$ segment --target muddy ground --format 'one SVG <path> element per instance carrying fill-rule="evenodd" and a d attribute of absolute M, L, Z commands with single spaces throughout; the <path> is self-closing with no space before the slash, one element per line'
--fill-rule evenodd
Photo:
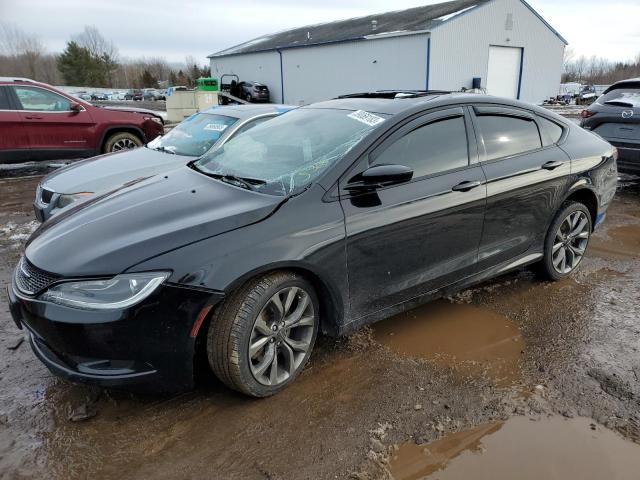
<path fill-rule="evenodd" d="M 167 397 L 144 397 L 77 386 L 52 376 L 36 358 L 10 318 L 3 291 L 28 235 L 36 227 L 30 205 L 38 177 L 0 180 L 0 437 L 0 478 L 95 479 L 188 479 L 471 478 L 578 478 L 637 479 L 640 475 L 640 250 L 640 186 L 632 180 L 624 181 L 603 228 L 594 237 L 578 274 L 558 283 L 541 282 L 526 268 L 459 294 L 385 321 L 345 339 L 320 338 L 308 368 L 290 388 L 271 399 L 255 400 L 233 393 L 209 377 L 195 391 Z"/>

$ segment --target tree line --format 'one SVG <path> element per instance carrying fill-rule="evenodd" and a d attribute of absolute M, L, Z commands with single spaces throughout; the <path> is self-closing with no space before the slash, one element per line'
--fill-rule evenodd
<path fill-rule="evenodd" d="M 14 24 L 0 23 L 0 76 L 28 77 L 34 80 L 56 85 L 99 87 L 119 89 L 128 88 L 154 88 L 179 85 L 193 86 L 199 77 L 210 75 L 209 68 L 200 64 L 193 56 L 187 56 L 183 64 L 170 64 L 163 58 L 159 57 L 132 59 L 121 59 L 116 46 L 102 35 L 96 27 L 86 25 L 83 31 L 71 37 L 61 53 L 48 52 L 43 43 L 37 36 L 25 32 Z"/>
<path fill-rule="evenodd" d="M 599 85 L 609 85 L 621 80 L 640 77 L 640 53 L 632 60 L 624 62 L 614 62 L 601 57 L 594 56 L 590 57 L 582 56 L 575 57 L 572 49 L 567 48 L 565 52 L 564 67 L 564 71 L 562 77 L 562 83 L 577 82 L 582 84 Z"/>

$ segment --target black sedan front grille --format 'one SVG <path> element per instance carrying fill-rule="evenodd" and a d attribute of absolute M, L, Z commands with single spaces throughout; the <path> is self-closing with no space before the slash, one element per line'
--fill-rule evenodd
<path fill-rule="evenodd" d="M 32 265 L 23 257 L 22 258 L 16 270 L 15 278 L 16 284 L 20 292 L 29 295 L 36 295 L 61 279 L 61 277 L 44 271 Z"/>

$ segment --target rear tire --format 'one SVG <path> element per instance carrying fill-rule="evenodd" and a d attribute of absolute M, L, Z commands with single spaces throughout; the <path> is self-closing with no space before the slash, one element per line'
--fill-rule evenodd
<path fill-rule="evenodd" d="M 289 272 L 277 272 L 252 280 L 242 287 L 217 308 L 210 323 L 207 338 L 207 352 L 210 365 L 216 376 L 229 387 L 247 395 L 258 397 L 270 396 L 286 388 L 303 370 L 310 356 L 317 334 L 319 322 L 319 303 L 312 285 L 300 275 Z"/>
<path fill-rule="evenodd" d="M 126 150 L 140 147 L 144 144 L 141 139 L 134 134 L 127 132 L 118 132 L 109 136 L 104 144 L 103 153 L 115 153 Z"/>
<path fill-rule="evenodd" d="M 561 207 L 555 216 L 547 232 L 544 245 L 544 257 L 540 264 L 541 273 L 545 278 L 556 281 L 566 277 L 576 270 L 584 257 L 585 252 L 589 242 L 592 231 L 592 219 L 588 208 L 582 203 L 567 200 Z"/>

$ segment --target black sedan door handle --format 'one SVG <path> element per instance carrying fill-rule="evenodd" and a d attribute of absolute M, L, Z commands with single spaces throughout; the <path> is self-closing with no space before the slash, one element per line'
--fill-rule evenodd
<path fill-rule="evenodd" d="M 481 181 L 464 181 L 453 187 L 452 188 L 453 191 L 467 192 L 481 185 Z"/>
<path fill-rule="evenodd" d="M 553 170 L 563 165 L 565 163 L 561 161 L 550 161 L 544 164 L 543 164 L 541 168 L 547 170 Z"/>

